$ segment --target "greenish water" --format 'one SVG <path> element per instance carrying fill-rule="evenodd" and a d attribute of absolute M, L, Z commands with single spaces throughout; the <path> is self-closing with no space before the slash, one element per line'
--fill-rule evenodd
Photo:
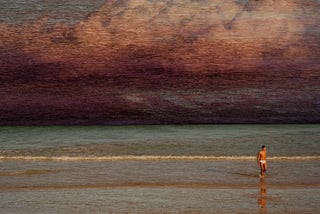
<path fill-rule="evenodd" d="M 1 145 L 0 158 L 0 205 L 2 213 L 319 213 L 320 175 L 319 155 L 320 125 L 187 125 L 183 126 L 86 126 L 0 127 L 0 141 Z M 259 169 L 254 157 L 262 144 L 267 145 L 268 159 L 268 169 L 265 179 L 259 179 Z"/>
<path fill-rule="evenodd" d="M 267 145 L 268 151 L 268 155 L 273 157 L 284 156 L 320 156 L 320 125 L 184 125 L 180 126 L 170 125 L 156 125 L 154 126 L 66 126 L 22 127 L 0 127 L 0 138 L 1 150 L 0 155 L 7 156 L 44 156 L 48 157 L 53 156 L 101 156 L 134 155 L 186 155 L 209 156 L 255 156 L 261 145 Z"/>

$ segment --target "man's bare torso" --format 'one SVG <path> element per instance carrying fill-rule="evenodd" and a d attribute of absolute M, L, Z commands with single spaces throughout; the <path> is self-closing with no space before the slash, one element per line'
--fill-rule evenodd
<path fill-rule="evenodd" d="M 259 160 L 266 160 L 266 151 L 260 151 L 259 154 Z"/>

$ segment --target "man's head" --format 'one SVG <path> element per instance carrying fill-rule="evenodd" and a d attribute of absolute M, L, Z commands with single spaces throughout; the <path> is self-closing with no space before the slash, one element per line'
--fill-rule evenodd
<path fill-rule="evenodd" d="M 266 146 L 264 145 L 262 145 L 262 150 L 266 150 Z"/>

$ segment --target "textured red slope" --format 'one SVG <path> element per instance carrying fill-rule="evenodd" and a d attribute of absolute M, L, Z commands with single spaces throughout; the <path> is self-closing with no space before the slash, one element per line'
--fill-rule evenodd
<path fill-rule="evenodd" d="M 256 123 L 275 122 L 320 122 L 320 62 L 320 18 L 318 14 L 320 7 L 319 1 L 275 1 L 271 0 L 203 1 L 150 1 L 122 0 L 109 2 L 76 23 L 51 23 L 47 17 L 34 22 L 10 23 L 0 22 L 0 82 L 0 124 L 89 124 L 101 123 L 105 124 L 142 123 L 191 123 L 252 122 Z"/>

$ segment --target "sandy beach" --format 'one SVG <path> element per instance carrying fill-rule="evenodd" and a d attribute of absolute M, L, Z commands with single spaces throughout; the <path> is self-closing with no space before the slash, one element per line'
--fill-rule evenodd
<path fill-rule="evenodd" d="M 254 125 L 216 126 L 209 125 L 205 126 L 133 126 L 107 127 L 103 126 L 83 127 L 0 127 L 2 147 L 0 154 L 0 204 L 1 212 L 18 214 L 23 213 L 149 213 L 295 213 L 319 213 L 320 175 L 320 158 L 319 147 L 320 133 L 318 125 Z M 265 179 L 261 180 L 255 156 L 262 144 L 268 144 L 268 169 Z"/>
<path fill-rule="evenodd" d="M 0 176 L 0 194 L 2 199 L 0 203 L 1 209 L 7 213 L 25 213 L 25 209 L 31 213 L 107 213 L 271 213 L 318 213 L 320 209 L 318 196 L 320 191 L 318 160 L 270 160 L 270 169 L 265 179 L 259 179 L 258 174 L 258 169 L 254 161 L 249 160 L 131 160 L 95 161 L 49 161 L 3 160 L 1 164 L 3 170 Z"/>

